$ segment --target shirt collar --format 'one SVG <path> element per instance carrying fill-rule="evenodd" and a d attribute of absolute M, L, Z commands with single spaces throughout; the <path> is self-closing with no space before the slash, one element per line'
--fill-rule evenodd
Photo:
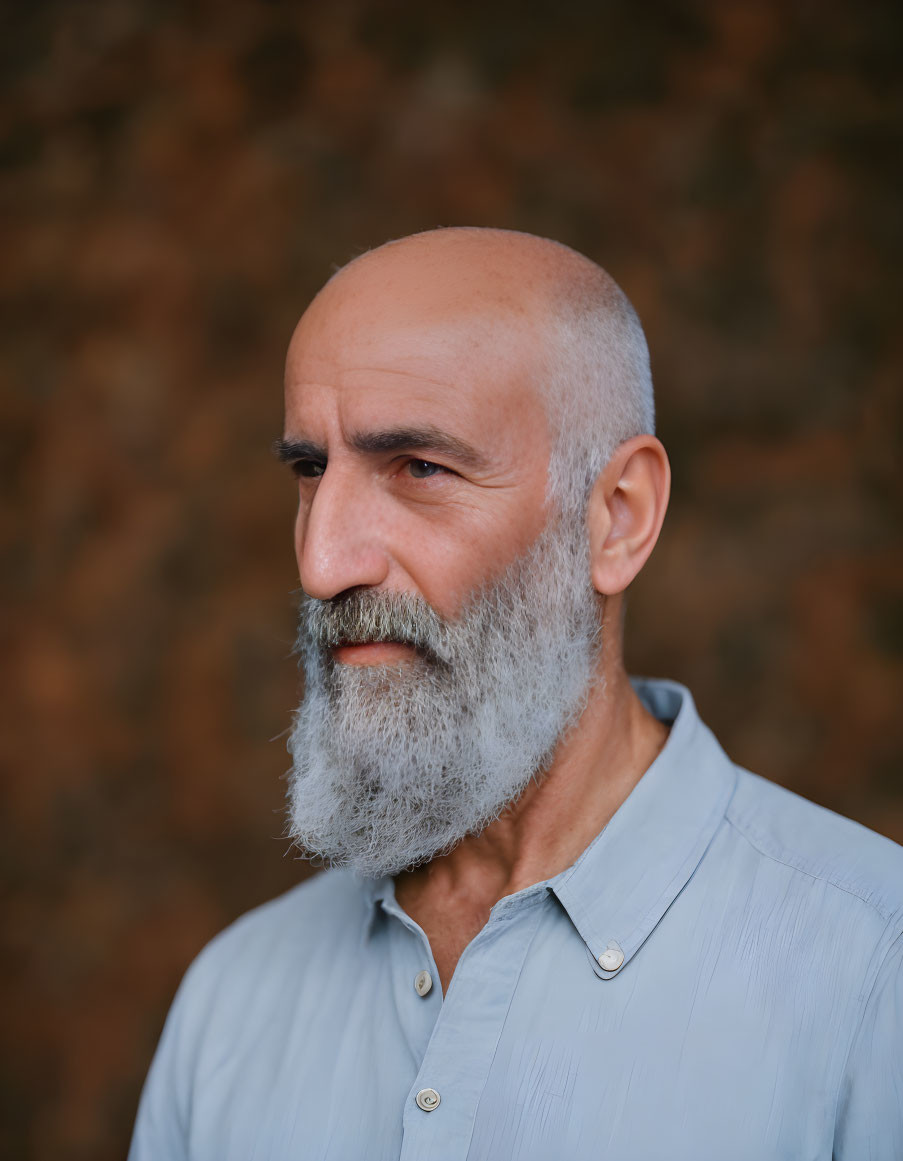
<path fill-rule="evenodd" d="M 632 685 L 649 712 L 672 727 L 662 750 L 600 834 L 571 867 L 544 884 L 535 884 L 531 892 L 543 887 L 556 895 L 589 950 L 597 975 L 609 979 L 633 957 L 695 871 L 724 816 L 736 784 L 736 770 L 708 728 L 700 720 L 692 696 L 684 686 L 667 680 L 632 679 Z M 379 911 L 394 916 L 413 931 L 420 930 L 397 903 L 392 877 L 360 880 L 366 906 L 365 940 Z M 600 963 L 606 951 L 614 952 Z"/>
<path fill-rule="evenodd" d="M 673 681 L 633 679 L 634 688 L 648 710 L 661 721 L 673 723 L 664 747 L 608 824 L 572 867 L 552 879 L 549 884 L 591 953 L 597 973 L 605 979 L 617 973 L 637 952 L 696 869 L 721 822 L 735 788 L 737 772 L 707 727 L 701 722 L 689 691 Z"/>
<path fill-rule="evenodd" d="M 370 937 L 377 914 L 383 909 L 390 909 L 394 912 L 399 910 L 395 898 L 394 882 L 392 878 L 387 876 L 376 879 L 367 878 L 354 874 L 359 883 L 365 904 L 364 940 Z"/>
<path fill-rule="evenodd" d="M 369 939 L 378 915 L 382 914 L 394 917 L 415 935 L 425 938 L 421 929 L 416 923 L 401 907 L 396 898 L 394 880 L 389 875 L 378 879 L 365 879 L 356 875 L 360 882 L 365 903 L 365 919 L 363 937 L 365 942 Z"/>

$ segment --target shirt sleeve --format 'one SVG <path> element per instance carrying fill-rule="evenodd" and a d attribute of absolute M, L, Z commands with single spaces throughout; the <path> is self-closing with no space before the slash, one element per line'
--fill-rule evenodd
<path fill-rule="evenodd" d="M 839 1104 L 835 1133 L 834 1161 L 899 1161 L 903 1156 L 903 934 L 898 934 L 879 970 L 851 1048 Z"/>
<path fill-rule="evenodd" d="M 193 1072 L 191 1062 L 194 1057 L 192 1027 L 192 982 L 197 970 L 197 960 L 185 975 L 171 1007 L 142 1092 L 127 1161 L 189 1161 L 189 1141 L 188 1134 Z"/>

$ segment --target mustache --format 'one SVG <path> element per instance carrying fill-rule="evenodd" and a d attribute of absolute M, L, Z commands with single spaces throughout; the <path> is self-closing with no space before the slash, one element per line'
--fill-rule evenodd
<path fill-rule="evenodd" d="M 308 646 L 324 651 L 343 645 L 377 642 L 395 642 L 410 646 L 431 659 L 440 662 L 446 659 L 449 624 L 419 595 L 396 592 L 383 592 L 360 589 L 349 591 L 329 600 L 322 600 L 303 596 L 300 611 L 298 647 Z"/>

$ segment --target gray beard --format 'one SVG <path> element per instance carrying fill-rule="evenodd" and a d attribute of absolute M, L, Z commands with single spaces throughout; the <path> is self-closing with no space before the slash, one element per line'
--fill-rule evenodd
<path fill-rule="evenodd" d="M 466 835 L 478 834 L 543 773 L 556 746 L 583 709 L 601 654 L 601 602 L 590 582 L 585 528 L 582 521 L 551 523 L 499 579 L 475 593 L 455 620 L 444 620 L 420 596 L 355 589 L 331 601 L 303 600 L 297 646 L 305 668 L 306 690 L 290 735 L 289 836 L 307 857 L 336 866 L 349 866 L 368 878 L 392 875 L 448 851 Z M 417 649 L 415 661 L 387 666 L 349 666 L 332 662 L 329 649 L 336 644 L 381 640 L 404 641 Z"/>

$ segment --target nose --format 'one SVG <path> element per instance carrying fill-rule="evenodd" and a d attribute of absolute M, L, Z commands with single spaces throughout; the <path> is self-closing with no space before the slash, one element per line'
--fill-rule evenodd
<path fill-rule="evenodd" d="M 309 503 L 301 502 L 296 523 L 295 546 L 302 590 L 311 597 L 326 601 L 351 588 L 379 586 L 389 574 L 389 557 L 382 543 L 375 499 L 355 476 L 330 465 L 323 474 Z"/>

